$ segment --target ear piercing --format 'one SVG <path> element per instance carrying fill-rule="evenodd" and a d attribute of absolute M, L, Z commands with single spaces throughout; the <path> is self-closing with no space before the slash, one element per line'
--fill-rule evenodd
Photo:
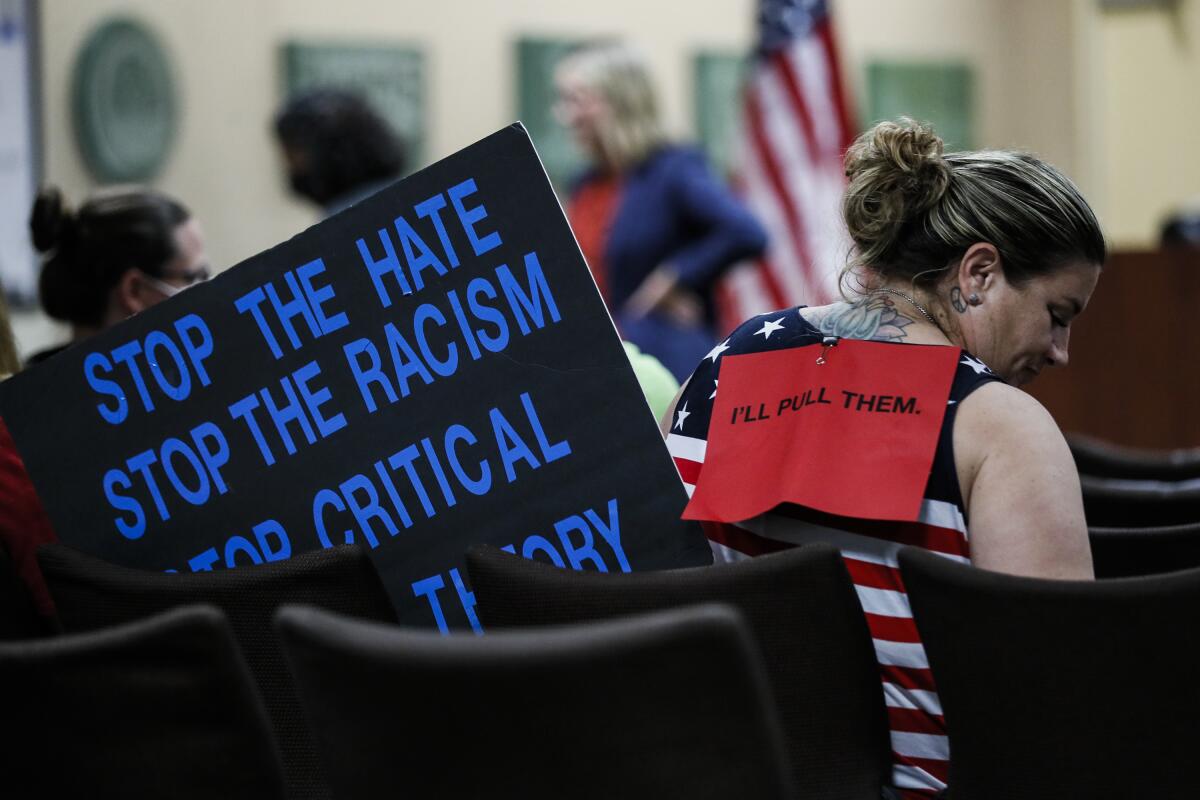
<path fill-rule="evenodd" d="M 973 306 L 977 306 L 981 304 L 982 300 L 977 293 L 971 293 L 967 299 L 968 304 Z"/>

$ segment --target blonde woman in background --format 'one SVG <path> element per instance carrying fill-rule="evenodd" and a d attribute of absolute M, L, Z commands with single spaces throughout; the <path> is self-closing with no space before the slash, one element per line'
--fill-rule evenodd
<path fill-rule="evenodd" d="M 588 46 L 566 57 L 556 69 L 556 114 L 591 160 L 591 167 L 574 183 L 567 212 L 582 249 L 623 338 L 659 360 L 681 381 L 714 343 L 711 289 L 722 273 L 737 262 L 761 254 L 767 242 L 763 229 L 709 169 L 699 150 L 667 142 L 660 125 L 654 91 L 646 64 L 636 51 L 619 43 Z"/>

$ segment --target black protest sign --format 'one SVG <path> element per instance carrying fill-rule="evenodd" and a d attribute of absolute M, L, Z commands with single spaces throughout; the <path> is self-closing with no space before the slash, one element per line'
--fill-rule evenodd
<path fill-rule="evenodd" d="M 515 124 L 328 220 L 0 385 L 0 408 L 59 536 L 65 543 L 114 562 L 148 569 L 209 570 L 282 559 L 302 551 L 354 541 L 369 547 L 404 622 L 454 628 L 477 624 L 459 563 L 468 544 L 484 541 L 569 567 L 627 571 L 699 564 L 708 558 L 702 535 L 678 519 L 687 499 L 624 353 L 527 134 Z"/>

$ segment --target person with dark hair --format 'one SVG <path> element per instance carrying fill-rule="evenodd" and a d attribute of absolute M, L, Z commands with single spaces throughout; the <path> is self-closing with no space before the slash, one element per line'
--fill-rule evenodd
<path fill-rule="evenodd" d="M 697 485 L 718 457 L 708 445 L 714 399 L 730 385 L 719 373 L 728 357 L 814 345 L 859 374 L 863 393 L 884 384 L 921 391 L 935 380 L 909 366 L 883 377 L 890 359 L 937 359 L 945 368 L 932 401 L 945 409 L 940 428 L 930 432 L 931 468 L 914 489 L 918 518 L 893 521 L 836 514 L 786 502 L 752 519 L 705 524 L 716 561 L 729 561 L 819 540 L 839 545 L 863 605 L 876 650 L 891 727 L 894 783 L 904 797 L 931 797 L 946 787 L 950 756 L 940 702 L 897 567 L 897 553 L 901 545 L 917 546 L 991 570 L 1044 578 L 1090 579 L 1093 571 L 1078 475 L 1061 431 L 1037 400 L 1016 388 L 1036 378 L 1043 368 L 1067 365 L 1070 326 L 1085 308 L 1100 276 L 1107 249 L 1097 218 L 1072 181 L 1033 155 L 1003 151 L 943 153 L 943 141 L 928 127 L 905 120 L 881 123 L 859 137 L 844 157 L 848 183 L 842 211 L 855 251 L 842 277 L 854 292 L 845 301 L 817 308 L 798 307 L 762 315 L 745 323 L 704 359 L 688 381 L 669 420 L 668 447 L 687 483 Z M 828 471 L 834 462 L 852 464 L 861 447 L 837 446 L 865 429 L 860 417 L 837 415 L 813 420 L 832 436 L 821 451 L 802 441 L 789 442 L 792 464 L 770 461 L 770 469 Z M 862 507 L 898 478 L 883 468 L 868 479 L 838 489 Z M 911 447 L 876 431 L 871 439 L 879 454 L 912 453 Z M 870 339 L 883 344 L 837 350 L 839 340 Z M 829 404 L 814 409 L 842 408 L 840 395 Z M 999 695 L 1019 687 L 993 687 Z"/>
<path fill-rule="evenodd" d="M 1200 249 L 1200 209 L 1194 205 L 1175 211 L 1164 220 L 1160 230 L 1160 246 L 1169 249 Z"/>
<path fill-rule="evenodd" d="M 282 149 L 292 190 L 322 207 L 326 215 L 331 215 L 369 196 L 399 178 L 406 168 L 404 145 L 387 123 L 359 95 L 339 89 L 317 89 L 297 95 L 288 100 L 275 118 L 274 130 Z"/>
<path fill-rule="evenodd" d="M 46 254 L 39 282 L 40 299 L 47 315 L 71 325 L 71 345 L 210 277 L 201 227 L 182 204 L 167 195 L 150 189 L 130 188 L 107 190 L 93 195 L 77 211 L 70 208 L 57 188 L 48 186 L 38 194 L 31 213 L 30 226 L 34 247 Z M 37 353 L 28 360 L 32 364 L 50 357 L 67 345 Z"/>

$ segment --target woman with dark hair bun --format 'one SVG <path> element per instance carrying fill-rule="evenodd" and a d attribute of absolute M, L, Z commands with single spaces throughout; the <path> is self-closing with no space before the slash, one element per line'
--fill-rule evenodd
<path fill-rule="evenodd" d="M 37 196 L 29 220 L 34 247 L 46 254 L 38 287 L 45 313 L 72 326 L 71 343 L 77 342 L 171 296 L 210 275 L 200 226 L 181 203 L 155 190 L 132 188 L 108 190 L 95 194 L 77 210 L 72 210 L 56 187 L 46 187 Z M 60 351 L 65 345 L 36 354 L 28 360 L 34 364 Z"/>

